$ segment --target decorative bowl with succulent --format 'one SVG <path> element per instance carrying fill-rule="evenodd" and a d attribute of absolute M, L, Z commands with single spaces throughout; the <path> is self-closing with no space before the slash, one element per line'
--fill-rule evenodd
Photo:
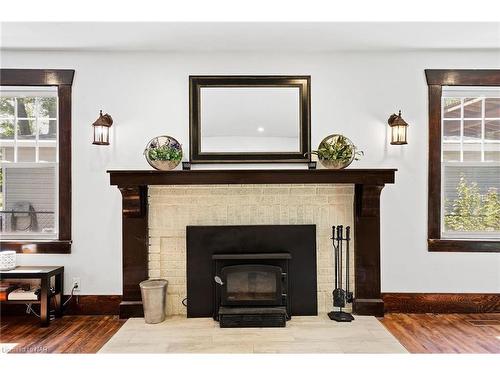
<path fill-rule="evenodd" d="M 351 164 L 353 160 L 358 160 L 363 155 L 363 151 L 358 151 L 356 147 L 351 140 L 344 136 L 339 134 L 332 134 L 323 139 L 320 143 L 317 150 L 312 151 L 312 154 L 318 155 L 318 160 L 325 168 L 334 169 L 341 169 L 345 168 Z"/>
<path fill-rule="evenodd" d="M 149 141 L 144 151 L 144 154 L 148 163 L 154 168 L 158 170 L 172 170 L 181 162 L 183 153 L 181 144 L 174 138 L 169 136 L 164 135 L 153 138 Z"/>

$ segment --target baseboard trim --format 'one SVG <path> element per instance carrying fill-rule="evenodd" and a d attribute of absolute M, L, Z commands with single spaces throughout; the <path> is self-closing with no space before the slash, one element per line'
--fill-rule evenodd
<path fill-rule="evenodd" d="M 355 299 L 353 305 L 353 312 L 358 315 L 367 315 L 372 316 L 383 317 L 384 313 L 384 301 L 381 299 Z"/>
<path fill-rule="evenodd" d="M 142 301 L 122 301 L 119 306 L 119 316 L 121 319 L 125 319 L 137 317 L 144 317 L 144 314 Z"/>
<path fill-rule="evenodd" d="M 500 313 L 500 294 L 466 293 L 382 293 L 386 313 L 488 313 Z"/>
<path fill-rule="evenodd" d="M 122 295 L 82 295 L 80 296 L 74 296 L 71 300 L 65 307 L 64 314 L 69 315 L 119 315 L 120 308 L 119 307 L 122 300 Z M 70 296 L 65 296 L 64 300 L 66 301 Z"/>
<path fill-rule="evenodd" d="M 476 293 L 395 293 L 382 293 L 382 302 L 375 304 L 377 308 L 383 306 L 386 313 L 500 313 L 500 293 L 490 293 L 486 294 Z M 119 315 L 125 318 L 137 316 L 142 316 L 142 304 L 138 301 L 122 301 L 122 295 L 80 295 L 75 297 L 66 305 L 64 315 Z M 25 305 L 2 305 L 0 302 L 2 314 L 11 315 L 25 314 Z M 381 316 L 379 309 L 364 311 L 364 303 L 359 303 L 356 309 L 358 313 Z M 65 302 L 70 296 L 64 296 Z"/>
<path fill-rule="evenodd" d="M 64 307 L 64 315 L 119 315 L 120 311 L 120 304 L 122 300 L 122 295 L 75 295 L 68 304 Z M 0 302 L 1 308 L 1 313 L 7 315 L 26 315 L 26 306 L 23 304 L 19 304 L 5 305 Z M 63 299 L 65 301 L 69 300 L 70 295 L 65 295 Z M 38 312 L 38 306 L 34 305 L 34 309 Z"/>

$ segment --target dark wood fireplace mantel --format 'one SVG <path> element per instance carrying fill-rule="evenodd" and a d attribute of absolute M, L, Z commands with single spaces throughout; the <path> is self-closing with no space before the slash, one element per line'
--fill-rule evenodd
<path fill-rule="evenodd" d="M 395 171 L 398 169 L 346 169 L 340 170 L 322 169 L 314 170 L 296 169 L 278 170 L 191 170 L 185 171 L 181 170 L 167 171 L 145 170 L 109 170 L 111 184 L 120 187 L 147 185 L 189 185 L 234 184 L 301 184 L 334 183 L 382 185 L 389 183 L 394 183 Z"/>
<path fill-rule="evenodd" d="M 293 169 L 291 170 L 196 170 L 184 171 L 124 170 L 110 170 L 110 184 L 118 187 L 122 194 L 122 203 L 123 293 L 120 314 L 121 318 L 143 316 L 139 282 L 148 278 L 148 232 L 147 187 L 151 185 L 272 184 L 355 184 L 354 210 L 355 218 L 354 232 L 355 250 L 355 300 L 353 306 L 355 314 L 383 316 L 384 306 L 380 289 L 380 194 L 385 184 L 394 183 L 396 169 L 385 169 L 303 170 Z"/>

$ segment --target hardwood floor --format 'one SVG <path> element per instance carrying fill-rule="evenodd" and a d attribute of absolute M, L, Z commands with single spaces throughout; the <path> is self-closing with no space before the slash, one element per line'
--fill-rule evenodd
<path fill-rule="evenodd" d="M 386 315 L 381 321 L 384 325 L 400 342 L 410 353 L 500 353 L 500 314 L 400 314 L 392 313 Z M 1 316 L 0 340 L 1 344 L 14 343 L 18 344 L 10 353 L 96 353 L 118 330 L 126 322 L 117 318 L 117 316 L 66 316 L 51 322 L 49 327 L 45 328 L 39 327 L 39 322 L 35 317 L 19 316 Z"/>
<path fill-rule="evenodd" d="M 12 343 L 19 344 L 8 353 L 96 353 L 118 330 L 124 324 L 125 320 L 120 320 L 117 316 L 101 315 L 99 316 L 65 316 L 51 322 L 49 327 L 41 327 L 37 318 L 29 316 L 1 316 L 0 340 L 1 344 Z"/>
<path fill-rule="evenodd" d="M 380 320 L 384 325 L 410 353 L 500 353 L 500 314 L 496 313 L 480 314 L 414 314 L 390 313 Z"/>

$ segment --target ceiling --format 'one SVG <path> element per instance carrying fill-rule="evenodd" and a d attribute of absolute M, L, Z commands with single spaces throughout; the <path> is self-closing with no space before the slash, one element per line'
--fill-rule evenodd
<path fill-rule="evenodd" d="M 431 49 L 500 49 L 500 23 L 456 22 L 389 23 L 383 22 L 301 23 L 263 23 L 259 22 L 231 23 L 175 23 L 91 22 L 67 23 L 44 22 L 40 23 L 14 22 L 7 23 L 3 22 L 0 26 L 0 47 L 6 50 L 56 50 L 111 51 L 272 51 L 280 52 L 315 51 L 397 51 Z"/>

